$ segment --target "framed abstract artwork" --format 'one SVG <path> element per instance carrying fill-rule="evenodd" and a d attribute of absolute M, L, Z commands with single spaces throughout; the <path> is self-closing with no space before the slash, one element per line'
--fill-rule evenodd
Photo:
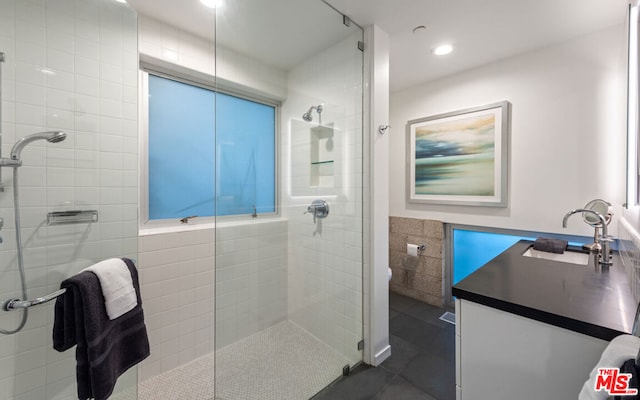
<path fill-rule="evenodd" d="M 505 101 L 408 121 L 407 126 L 407 175 L 408 201 L 415 203 L 502 207 L 506 207 L 508 195 L 507 189 L 510 124 L 510 102 Z"/>

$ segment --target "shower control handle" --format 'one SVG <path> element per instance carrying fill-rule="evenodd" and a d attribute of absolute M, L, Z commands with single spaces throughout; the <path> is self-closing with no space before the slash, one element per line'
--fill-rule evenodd
<path fill-rule="evenodd" d="M 313 214 L 314 223 L 316 224 L 317 218 L 324 218 L 328 216 L 329 212 L 329 206 L 327 202 L 323 200 L 319 199 L 313 201 L 312 204 L 307 207 L 305 214 L 309 213 Z"/>

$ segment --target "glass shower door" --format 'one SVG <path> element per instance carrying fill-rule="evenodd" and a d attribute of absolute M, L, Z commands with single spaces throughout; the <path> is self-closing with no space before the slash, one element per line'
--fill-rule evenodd
<path fill-rule="evenodd" d="M 324 3 L 312 0 L 280 0 L 273 2 L 246 0 L 227 4 L 218 10 L 216 28 L 217 85 L 220 92 L 254 103 L 256 109 L 268 108 L 271 119 L 247 112 L 234 114 L 217 103 L 216 112 L 217 191 L 216 246 L 215 369 L 216 399 L 308 399 L 362 360 L 363 176 L 363 146 L 362 133 L 363 75 L 362 30 Z M 240 138 L 252 134 L 269 140 L 268 145 Z M 222 216 L 227 204 L 238 204 L 237 212 Z M 259 187 L 256 182 L 272 185 L 272 192 Z M 225 185 L 234 176 L 235 191 Z M 258 154 L 264 164 L 255 164 Z"/>

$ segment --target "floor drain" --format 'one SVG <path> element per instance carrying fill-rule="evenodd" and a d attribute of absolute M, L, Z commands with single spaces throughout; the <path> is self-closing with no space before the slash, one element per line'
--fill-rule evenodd
<path fill-rule="evenodd" d="M 446 312 L 440 316 L 439 319 L 445 322 L 455 325 L 455 314 L 451 312 Z"/>

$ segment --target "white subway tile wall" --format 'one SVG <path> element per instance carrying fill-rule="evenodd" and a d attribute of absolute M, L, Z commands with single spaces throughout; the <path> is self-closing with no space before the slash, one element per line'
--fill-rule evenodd
<path fill-rule="evenodd" d="M 285 71 L 264 64 L 247 56 L 228 49 L 221 45 L 214 42 L 177 29 L 162 22 L 140 15 L 139 20 L 139 46 L 141 54 L 168 62 L 219 78 L 221 81 L 238 83 L 254 91 L 276 99 L 286 99 L 287 92 Z M 215 31 L 212 25 L 212 38 Z"/>
<path fill-rule="evenodd" d="M 215 234 L 213 229 L 207 229 L 156 235 L 140 236 L 139 241 L 141 290 L 151 350 L 151 356 L 141 363 L 139 380 L 143 381 L 167 371 L 212 351 L 213 347 L 213 336 L 214 248 Z"/>
<path fill-rule="evenodd" d="M 216 319 L 215 336 L 216 350 L 238 341 L 287 319 L 287 256 L 288 222 L 283 220 L 264 221 L 234 226 L 218 226 L 217 231 L 216 266 Z"/>
<path fill-rule="evenodd" d="M 212 352 L 214 340 L 214 308 L 218 319 L 215 328 L 215 343 L 217 348 L 223 347 L 286 319 L 286 266 L 287 222 L 283 220 L 262 220 L 250 224 L 218 226 L 217 232 L 211 229 L 141 236 L 139 240 L 141 287 L 152 353 L 141 365 L 140 379 L 144 381 Z M 214 261 L 216 266 L 214 291 Z"/>
<path fill-rule="evenodd" d="M 124 256 L 137 259 L 137 178 L 137 147 L 137 22 L 135 13 L 126 5 L 106 0 L 3 0 L 0 4 L 0 52 L 5 53 L 6 62 L 2 63 L 2 153 L 6 158 L 15 140 L 32 133 L 47 130 L 64 130 L 68 135 L 65 141 L 55 144 L 40 141 L 30 144 L 22 153 L 24 165 L 19 171 L 22 227 L 28 294 L 31 299 L 59 289 L 60 282 L 85 267 L 104 258 Z M 0 398 L 38 400 L 75 398 L 75 350 L 59 353 L 52 349 L 53 302 L 30 310 L 27 325 L 19 334 L 0 336 Z M 1 176 L 6 189 L 0 196 L 0 214 L 6 225 L 0 232 L 4 242 L 0 245 L 0 301 L 20 295 L 13 216 L 13 195 L 11 170 L 4 168 Z M 46 226 L 47 211 L 94 209 L 99 211 L 99 222 L 88 224 Z M 1 312 L 0 329 L 11 329 L 19 323 L 20 312 Z M 135 376 L 135 368 L 129 374 Z"/>

